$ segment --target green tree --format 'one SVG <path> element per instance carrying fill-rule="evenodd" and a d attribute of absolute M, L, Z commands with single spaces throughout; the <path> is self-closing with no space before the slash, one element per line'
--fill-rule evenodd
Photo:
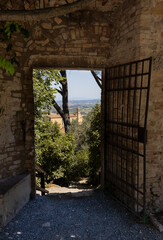
<path fill-rule="evenodd" d="M 82 145 L 80 150 L 79 150 L 76 152 L 75 152 L 73 160 L 71 163 L 70 174 L 69 176 L 71 180 L 75 181 L 79 181 L 80 179 L 84 177 L 88 177 L 89 175 L 89 169 L 88 165 L 89 157 L 89 152 L 87 144 L 86 146 Z"/>
<path fill-rule="evenodd" d="M 14 65 L 15 63 L 18 67 L 19 65 L 19 63 L 17 59 L 16 53 L 13 49 L 12 36 L 13 38 L 14 33 L 19 32 L 24 38 L 25 39 L 29 37 L 29 33 L 27 29 L 26 29 L 21 25 L 15 22 L 8 22 L 8 21 L 4 23 L 1 23 L 0 32 L 0 41 L 7 44 L 6 47 L 6 52 L 4 57 L 0 56 L 0 67 L 4 69 L 5 71 L 10 73 L 10 75 L 13 75 L 15 71 Z"/>
<path fill-rule="evenodd" d="M 90 183 L 94 185 L 96 185 L 99 183 L 99 179 L 98 172 L 101 166 L 101 108 L 100 104 L 97 103 L 84 119 L 82 124 L 79 125 L 77 120 L 73 121 L 68 129 L 72 132 L 75 139 L 75 154 L 74 167 L 72 173 L 76 176 L 80 177 L 89 176 Z"/>
<path fill-rule="evenodd" d="M 83 122 L 80 126 L 77 121 L 73 121 L 67 134 L 63 134 L 61 133 L 57 124 L 53 124 L 46 118 L 46 114 L 51 110 L 51 103 L 55 96 L 57 90 L 52 87 L 52 82 L 57 87 L 58 81 L 62 81 L 59 71 L 35 70 L 33 75 L 35 108 L 35 142 L 36 160 L 47 173 L 47 182 L 52 181 L 68 185 L 71 180 L 78 180 L 82 177 L 87 177 L 89 172 L 91 183 L 97 185 L 97 172 L 100 167 L 100 105 L 97 103 L 93 110 L 84 118 Z"/>
<path fill-rule="evenodd" d="M 71 165 L 72 165 L 74 154 L 74 138 L 71 133 L 65 134 L 67 135 L 61 133 L 58 124 L 52 124 L 46 117 L 46 115 L 50 110 L 52 106 L 52 101 L 54 100 L 57 89 L 53 85 L 57 86 L 58 82 L 63 79 L 59 71 L 55 70 L 50 71 L 48 70 L 34 70 L 33 75 L 34 100 L 35 104 L 35 149 L 36 161 L 47 173 L 47 182 L 52 181 L 58 179 L 62 179 L 67 185 L 70 180 L 70 175 L 72 175 Z"/>
<path fill-rule="evenodd" d="M 58 124 L 53 124 L 48 120 L 50 119 L 44 118 L 41 118 L 37 119 L 37 126 L 35 123 L 35 159 L 38 164 L 42 166 L 43 165 L 42 152 L 43 149 L 45 144 L 49 141 L 55 141 L 55 138 L 59 137 L 61 135 L 60 130 Z"/>
<path fill-rule="evenodd" d="M 63 79 L 58 70 L 36 70 L 36 68 L 33 72 L 33 85 L 34 93 L 35 113 L 35 117 L 36 119 L 42 117 L 42 114 L 49 113 L 51 109 L 53 101 L 57 92 L 57 91 L 56 87 L 60 80 L 61 81 Z"/>
<path fill-rule="evenodd" d="M 90 126 L 90 122 L 87 116 L 83 120 L 82 124 L 80 124 L 79 125 L 78 120 L 73 120 L 70 127 L 69 126 L 69 131 L 71 131 L 73 135 L 75 140 L 74 153 L 74 160 L 72 164 L 72 174 L 71 176 L 73 180 L 78 180 L 83 177 L 88 177 L 89 173 L 89 168 L 88 164 L 89 158 L 89 150 L 88 141 L 87 130 L 88 130 Z"/>
<path fill-rule="evenodd" d="M 65 70 L 61 71 L 62 70 L 34 70 L 33 75 L 34 94 L 35 104 L 35 112 L 36 116 L 41 115 L 43 111 L 47 110 L 50 112 L 52 106 L 56 109 L 58 113 L 62 118 L 64 123 L 65 131 L 66 133 L 68 130 L 68 126 L 70 125 L 70 121 L 68 103 L 68 90 L 67 75 Z M 55 100 L 55 95 L 58 91 L 62 96 L 62 108 L 59 106 Z M 55 84 L 55 89 L 54 87 Z"/>
<path fill-rule="evenodd" d="M 88 146 L 87 139 L 88 141 L 87 130 L 89 129 L 90 125 L 90 121 L 88 117 L 84 117 L 83 120 L 82 124 L 79 124 L 77 119 L 72 121 L 71 125 L 68 130 L 72 132 L 75 139 L 75 152 L 76 152 L 82 149 L 83 147 Z"/>
<path fill-rule="evenodd" d="M 89 167 L 89 175 L 90 181 L 93 185 L 97 185 L 99 182 L 99 177 L 97 173 L 99 170 L 101 166 L 101 108 L 100 104 L 96 104 L 93 109 L 89 114 L 90 123 L 90 127 L 87 131 L 88 140 L 89 150 L 89 159 L 88 163 Z"/>
<path fill-rule="evenodd" d="M 68 103 L 68 87 L 67 74 L 66 70 L 61 70 L 59 71 L 62 77 L 62 81 L 59 81 L 60 87 L 59 85 L 59 90 L 57 87 L 57 91 L 61 94 L 62 98 L 62 108 L 59 106 L 55 100 L 55 98 L 52 103 L 54 107 L 57 111 L 58 113 L 61 117 L 63 121 L 64 125 L 65 133 L 69 132 L 68 131 L 68 127 L 71 125 L 70 122 L 69 110 Z"/>
<path fill-rule="evenodd" d="M 74 153 L 74 139 L 71 133 L 63 134 L 59 133 L 58 135 L 57 130 L 58 129 L 53 129 L 55 134 L 55 136 L 46 137 L 46 134 L 42 135 L 42 139 L 41 144 L 39 140 L 39 144 L 37 148 L 38 152 L 39 159 L 39 163 L 42 167 L 47 173 L 46 178 L 47 182 L 54 181 L 55 183 L 55 180 L 59 179 L 60 183 L 64 184 L 68 184 L 70 180 L 71 172 L 71 166 L 73 161 Z M 55 124 L 49 123 L 54 126 L 55 126 Z M 47 133 L 47 129 L 46 128 L 46 133 Z"/>

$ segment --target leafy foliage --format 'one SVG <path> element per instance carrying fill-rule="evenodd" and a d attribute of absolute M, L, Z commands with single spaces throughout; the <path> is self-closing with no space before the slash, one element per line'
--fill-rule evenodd
<path fill-rule="evenodd" d="M 89 175 L 89 168 L 88 164 L 89 158 L 89 152 L 87 144 L 86 146 L 81 146 L 81 150 L 79 150 L 74 154 L 73 163 L 72 161 L 71 166 L 70 179 L 74 181 L 76 180 L 77 181 L 81 179 L 83 177 L 88 177 Z"/>
<path fill-rule="evenodd" d="M 36 142 L 36 162 L 40 164 L 43 169 L 47 172 L 47 182 L 49 182 L 53 180 L 60 179 L 64 180 L 64 182 L 68 183 L 71 170 L 70 171 L 71 166 L 70 166 L 73 159 L 74 151 L 74 139 L 71 133 L 63 134 L 60 133 L 59 127 L 57 124 L 53 124 L 48 120 L 46 118 L 45 123 L 41 125 L 39 131 L 37 128 L 35 144 Z"/>
<path fill-rule="evenodd" d="M 13 22 L 6 22 L 3 29 L 2 27 L 0 30 L 0 39 L 2 42 L 10 40 L 12 37 L 12 36 L 14 33 L 19 31 L 24 37 L 24 39 L 28 38 L 29 37 L 29 33 L 23 26 L 18 24 L 19 23 Z"/>
<path fill-rule="evenodd" d="M 44 113 L 48 113 L 50 110 L 52 106 L 52 102 L 55 97 L 57 90 L 53 87 L 57 85 L 60 80 L 61 82 L 63 78 L 62 77 L 59 72 L 60 71 L 54 70 L 36 70 L 36 68 L 33 72 L 33 84 L 34 92 L 35 112 L 35 118 L 42 117 L 43 112 Z"/>
<path fill-rule="evenodd" d="M 42 149 L 47 142 L 50 141 L 54 141 L 55 138 L 60 136 L 61 135 L 60 133 L 59 126 L 57 124 L 53 124 L 46 118 L 39 118 L 41 119 L 37 119 L 37 121 L 35 123 L 35 146 L 36 158 L 36 162 L 42 165 Z"/>
<path fill-rule="evenodd" d="M 35 138 L 35 143 L 36 161 L 47 173 L 46 178 L 47 182 L 53 181 L 61 185 L 68 185 L 71 180 L 79 180 L 81 177 L 88 176 L 88 147 L 83 147 L 75 153 L 75 139 L 71 131 L 66 134 L 62 134 L 59 129 L 58 123 L 53 124 L 45 118 L 43 119 L 39 119 L 37 127 L 35 130 L 36 137 Z"/>
<path fill-rule="evenodd" d="M 84 119 L 82 124 L 78 124 L 78 121 L 73 121 L 67 134 L 61 134 L 58 124 L 52 124 L 46 117 L 46 115 L 51 108 L 51 102 L 55 97 L 56 89 L 51 85 L 57 85 L 58 81 L 62 81 L 60 73 L 55 70 L 51 71 L 45 70 L 34 70 L 33 74 L 35 111 L 35 143 L 36 161 L 47 173 L 47 182 L 53 181 L 62 185 L 68 185 L 71 180 L 78 180 L 82 177 L 86 177 L 90 174 L 90 180 L 95 186 L 97 183 L 97 172 L 100 167 L 100 130 L 101 126 L 100 121 L 100 105 L 96 104 L 92 111 Z"/>
<path fill-rule="evenodd" d="M 98 177 L 97 172 L 99 171 L 101 164 L 101 108 L 100 104 L 96 104 L 93 109 L 90 113 L 89 115 L 90 121 L 90 127 L 87 132 L 88 137 L 89 153 L 89 162 L 88 162 L 90 170 L 89 173 L 90 181 L 93 185 L 97 185 L 99 180 Z"/>
<path fill-rule="evenodd" d="M 69 126 L 69 131 L 71 131 L 73 135 L 75 140 L 74 153 L 74 161 L 72 164 L 72 179 L 74 180 L 78 180 L 82 177 L 88 177 L 89 175 L 89 168 L 88 164 L 89 158 L 89 150 L 88 141 L 87 130 L 89 129 L 90 123 L 88 116 L 87 118 L 86 116 L 83 120 L 82 124 L 79 124 L 77 120 L 73 120 L 70 127 Z"/>
<path fill-rule="evenodd" d="M 11 42 L 12 38 L 14 33 L 18 32 L 23 35 L 24 39 L 26 39 L 29 37 L 29 33 L 27 29 L 26 29 L 21 25 L 15 22 L 6 22 L 2 28 L 0 28 L 0 41 L 3 42 L 7 42 L 6 53 L 8 55 L 4 57 L 0 56 L 0 67 L 4 69 L 5 70 L 11 74 L 9 75 L 13 75 L 15 71 L 15 69 L 13 65 L 15 63 L 18 67 L 19 65 L 19 63 L 17 59 L 16 53 L 13 50 L 12 52 L 13 46 L 13 45 Z M 7 57 L 8 59 L 5 58 Z"/>
<path fill-rule="evenodd" d="M 76 152 L 82 149 L 83 146 L 88 146 L 87 141 L 88 139 L 87 134 L 87 130 L 88 130 L 90 125 L 90 121 L 89 121 L 88 117 L 85 117 L 83 120 L 82 124 L 79 124 L 77 119 L 72 121 L 71 125 L 68 130 L 72 132 L 75 139 L 75 152 Z"/>
<path fill-rule="evenodd" d="M 61 133 L 57 124 L 53 124 L 45 117 L 49 110 L 50 112 L 52 100 L 55 98 L 56 89 L 51 85 L 57 85 L 58 82 L 63 80 L 59 72 L 55 70 L 51 71 L 43 70 L 34 70 L 33 75 L 34 98 L 35 104 L 35 145 L 36 161 L 47 173 L 47 182 L 54 181 L 59 181 L 60 184 L 68 184 L 72 179 L 74 180 L 86 175 L 85 173 L 88 165 L 88 147 L 76 147 L 74 133 L 73 135 L 71 131 L 66 134 Z M 77 144 L 80 145 L 80 143 Z"/>
<path fill-rule="evenodd" d="M 100 104 L 97 103 L 84 119 L 82 124 L 80 126 L 77 121 L 73 121 L 69 129 L 72 132 L 75 139 L 75 155 L 77 159 L 79 165 L 80 166 L 76 167 L 77 171 L 83 172 L 83 176 L 89 176 L 90 183 L 94 185 L 98 185 L 99 181 L 98 171 L 100 170 L 101 164 L 101 108 Z"/>
<path fill-rule="evenodd" d="M 11 62 L 0 56 L 0 67 L 4 69 L 5 70 L 7 71 L 5 72 L 9 72 L 11 76 L 12 75 L 13 75 L 15 71 L 13 64 Z"/>

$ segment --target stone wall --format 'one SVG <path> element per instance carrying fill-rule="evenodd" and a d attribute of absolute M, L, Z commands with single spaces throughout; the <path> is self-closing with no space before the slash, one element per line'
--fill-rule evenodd
<path fill-rule="evenodd" d="M 28 202 L 30 198 L 31 188 L 31 179 L 30 175 L 24 174 L 25 175 L 21 175 L 9 178 L 6 182 L 6 180 L 0 180 L 0 187 L 2 187 L 0 190 L 0 227 L 3 227 L 7 225 L 9 221 L 11 221 L 15 216 L 24 206 Z M 5 190 L 4 188 L 5 185 Z"/>
<path fill-rule="evenodd" d="M 31 36 L 28 40 L 24 40 L 17 34 L 13 40 L 14 45 L 14 49 L 18 57 L 20 67 L 16 68 L 16 72 L 12 78 L 1 70 L 0 86 L 1 96 L 1 111 L 0 124 L 1 128 L 0 149 L 1 160 L 0 165 L 0 177 L 4 178 L 26 172 L 30 172 L 32 177 L 32 188 L 34 193 L 35 180 L 34 167 L 34 106 L 33 95 L 32 72 L 32 68 L 49 68 L 98 69 L 104 68 L 107 64 L 107 60 L 110 47 L 111 17 L 110 12 L 100 12 L 97 8 L 97 11 L 92 10 L 75 13 L 66 16 L 49 19 L 45 21 L 38 22 L 22 23 L 28 30 Z M 4 44 L 0 44 L 3 53 L 4 51 Z"/>
<path fill-rule="evenodd" d="M 163 179 L 162 175 L 163 169 L 163 160 L 162 162 L 163 154 L 163 102 L 163 83 L 162 79 L 163 73 L 163 42 L 162 38 L 163 34 L 163 2 L 160 0 L 154 0 L 152 1 L 146 0 L 144 1 L 124 1 L 124 3 L 114 15 L 116 19 L 115 24 L 113 25 L 110 42 L 112 46 L 109 60 L 111 65 L 121 64 L 132 61 L 145 58 L 152 57 L 153 63 L 152 68 L 151 85 L 150 89 L 148 121 L 147 128 L 148 132 L 147 139 L 147 154 L 146 163 L 147 161 L 146 170 L 146 191 L 147 208 L 154 211 L 162 211 L 163 207 Z"/>
<path fill-rule="evenodd" d="M 140 59 L 140 22 L 141 10 L 141 6 L 140 4 L 141 0 L 134 1 L 130 0 L 125 0 L 122 6 L 121 5 L 114 14 L 115 21 L 112 30 L 112 35 L 111 42 L 112 48 L 110 53 L 110 57 L 111 65 L 121 64 Z"/>
<path fill-rule="evenodd" d="M 33 68 L 51 68 L 82 69 L 104 69 L 112 65 L 123 63 L 143 58 L 152 56 L 154 61 L 152 75 L 149 114 L 147 156 L 147 194 L 149 207 L 157 210 L 162 208 L 161 202 L 162 200 L 161 184 L 163 180 L 161 177 L 162 166 L 161 164 L 163 140 L 162 125 L 162 105 L 163 101 L 162 96 L 162 38 L 162 18 L 161 14 L 162 0 L 138 0 L 134 1 L 130 0 L 119 0 L 107 1 L 97 0 L 95 5 L 86 10 L 70 14 L 66 16 L 58 17 L 39 22 L 21 23 L 30 31 L 30 38 L 26 40 L 22 39 L 19 34 L 15 36 L 14 43 L 14 50 L 16 51 L 20 65 L 13 77 L 11 77 L 0 69 L 0 179 L 30 171 L 32 178 L 33 194 L 35 184 L 34 161 L 34 106 L 33 95 L 32 72 Z M 5 48 L 5 44 L 0 43 L 0 49 L 2 56 Z M 104 85 L 103 84 L 102 98 L 104 104 Z M 104 110 L 102 113 L 104 126 Z M 9 8 L 15 8 L 10 3 Z M 102 109 L 107 106 L 103 104 Z M 34 8 L 33 4 L 30 8 Z"/>
<path fill-rule="evenodd" d="M 136 163 L 142 161 L 130 152 L 123 150 L 123 151 L 115 145 L 121 146 L 125 149 L 135 149 L 135 151 L 139 151 L 139 143 L 126 138 L 125 137 L 121 138 L 114 135 L 110 136 L 110 132 L 118 132 L 123 135 L 132 136 L 137 129 L 133 129 L 120 126 L 110 123 L 105 131 L 107 131 L 107 140 L 106 161 L 106 181 L 109 186 L 111 192 L 113 192 L 117 197 L 120 200 L 131 209 L 135 209 L 137 211 L 141 211 L 142 209 L 139 204 L 143 205 L 142 195 L 137 196 L 136 191 L 133 190 L 133 186 L 140 191 L 141 187 L 140 179 L 142 179 L 141 173 L 139 171 L 139 180 L 136 176 L 138 172 Z M 140 24 L 141 8 L 140 1 L 135 1 L 127 0 L 129 1 L 124 1 L 122 7 L 121 5 L 114 14 L 115 19 L 111 34 L 111 44 L 112 46 L 109 58 L 110 66 L 132 62 L 140 59 Z M 133 125 L 133 119 L 127 116 L 132 116 L 133 112 L 132 102 L 133 104 L 133 91 L 130 91 L 130 96 L 128 91 L 123 91 L 123 94 L 110 92 L 107 96 L 107 99 L 105 109 L 107 109 L 107 119 L 111 121 L 117 121 Z M 129 78 L 123 79 L 123 78 L 118 81 L 122 88 L 125 81 L 125 87 L 129 89 Z M 128 66 L 125 71 L 125 75 L 130 75 Z M 134 83 L 135 78 L 130 78 L 131 84 Z M 133 75 L 135 72 L 135 68 L 133 65 Z M 134 122 L 136 118 L 136 114 L 134 115 Z M 120 99 L 123 99 L 123 105 Z M 127 103 L 130 103 L 127 109 Z M 117 84 L 116 78 L 114 82 Z M 119 105 L 117 107 L 117 101 Z M 118 113 L 116 112 L 118 107 Z M 110 140 L 111 144 L 108 144 Z M 107 76 L 105 80 L 107 81 Z M 138 201 L 136 202 L 136 197 Z"/>
<path fill-rule="evenodd" d="M 152 69 L 151 83 L 150 90 L 149 107 L 148 122 L 148 127 L 147 158 L 147 204 L 154 212 L 157 208 L 157 211 L 163 211 L 163 146 L 163 0 L 156 0 L 150 1 L 146 0 L 141 2 L 142 13 L 140 20 L 140 57 L 143 58 L 150 56 L 153 58 Z"/>

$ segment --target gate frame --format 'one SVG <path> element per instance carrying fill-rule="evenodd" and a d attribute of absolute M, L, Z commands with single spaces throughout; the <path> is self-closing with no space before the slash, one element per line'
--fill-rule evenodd
<path fill-rule="evenodd" d="M 135 77 L 134 94 L 135 96 L 137 89 L 137 75 L 138 77 L 137 71 L 137 67 L 139 63 L 142 63 L 142 74 L 138 75 L 141 76 L 141 92 L 142 92 L 142 84 L 144 75 L 148 75 L 148 86 L 144 88 L 147 90 L 146 97 L 145 117 L 144 118 L 144 126 L 143 128 L 138 126 L 138 137 L 137 141 L 139 147 L 139 143 L 143 143 L 143 155 L 140 157 L 143 157 L 143 208 L 141 212 L 144 216 L 146 213 L 146 154 L 147 132 L 147 122 L 149 103 L 150 83 L 151 79 L 152 63 L 152 57 L 148 58 L 143 59 L 136 61 L 134 61 L 105 68 L 104 80 L 103 84 L 104 84 L 103 88 L 104 100 L 104 164 L 103 168 L 104 174 L 104 185 L 107 184 L 107 142 L 108 144 L 107 135 L 107 107 L 109 110 L 109 106 L 107 104 L 107 92 L 108 94 L 107 84 L 109 80 L 113 80 L 114 81 L 114 77 L 107 77 L 107 70 L 108 72 L 112 69 L 118 68 L 119 70 L 122 66 L 125 69 L 125 68 L 128 64 L 130 69 L 129 80 L 129 86 L 127 95 L 128 94 L 129 96 L 129 91 L 131 91 L 130 83 L 132 77 Z M 122 203 L 122 199 L 118 199 L 115 195 L 114 198 L 120 202 L 122 204 L 129 210 L 139 217 L 140 217 L 140 212 L 138 212 L 139 203 L 138 201 L 137 204 L 137 212 L 132 209 L 123 202 Z M 144 63 L 148 61 L 149 63 L 149 68 L 147 73 L 144 72 Z M 132 76 L 132 65 L 136 63 L 136 74 Z M 115 80 L 119 78 L 120 79 L 123 79 L 123 85 L 126 77 L 127 78 L 128 77 L 124 75 L 120 76 L 120 74 Z M 139 110 L 141 107 L 141 101 L 140 99 L 139 102 Z M 118 96 L 117 98 L 117 110 L 118 108 Z M 118 126 L 118 121 L 114 123 Z M 114 148 L 112 144 L 112 153 Z M 140 194 L 138 193 L 139 189 L 138 188 L 137 190 L 137 194 Z M 140 160 L 138 155 L 138 157 L 138 163 Z M 114 91 L 114 84 L 112 90 Z M 114 103 L 113 105 L 113 112 L 114 110 Z M 117 186 L 115 182 L 115 184 L 115 189 Z M 129 126 L 132 127 L 132 132 L 133 130 L 133 126 Z M 123 190 L 119 188 L 120 192 L 121 191 Z M 134 140 L 132 138 L 132 144 Z M 116 169 L 117 167 L 117 161 L 116 163 Z M 141 93 L 140 94 L 140 98 L 141 100 Z M 134 114 L 134 112 L 132 116 L 133 118 Z M 127 179 L 126 181 L 126 186 L 127 184 Z M 118 81 L 118 86 L 119 84 L 119 80 Z M 125 168 L 126 172 L 128 171 Z M 128 122 L 128 118 L 127 116 L 127 120 Z M 121 183 L 122 181 L 122 177 L 121 179 Z M 138 199 L 137 200 L 139 201 L 139 197 Z M 134 100 L 133 103 L 134 105 Z M 118 137 L 118 132 L 117 135 Z M 126 137 L 127 139 L 127 134 Z M 133 148 L 132 151 L 133 153 Z M 122 164 L 121 167 L 122 169 Z M 124 71 L 125 74 L 125 70 Z M 139 184 L 138 187 L 139 188 Z"/>

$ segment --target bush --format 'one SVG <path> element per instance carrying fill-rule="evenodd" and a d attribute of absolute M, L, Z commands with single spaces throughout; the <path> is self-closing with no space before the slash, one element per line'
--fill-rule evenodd
<path fill-rule="evenodd" d="M 63 185 L 68 185 L 70 181 L 74 180 L 78 180 L 83 177 L 89 177 L 91 185 L 97 185 L 99 180 L 97 174 L 100 168 L 101 164 L 100 160 L 101 158 L 101 151 L 100 146 L 101 142 L 100 137 L 101 126 L 100 122 L 101 118 L 100 109 L 100 105 L 96 104 L 92 111 L 90 112 L 81 125 L 79 125 L 77 121 L 74 121 L 69 129 L 69 132 L 63 135 L 60 131 L 59 125 L 56 123 L 51 123 L 46 117 L 40 116 L 35 119 L 35 142 L 36 162 L 47 172 L 46 179 L 47 183 L 53 181 L 58 184 Z"/>
<path fill-rule="evenodd" d="M 80 126 L 77 121 L 73 121 L 69 129 L 72 132 L 75 139 L 75 161 L 72 173 L 72 176 L 80 177 L 89 176 L 89 180 L 91 184 L 95 185 L 95 186 L 99 184 L 99 178 L 98 173 L 100 169 L 101 165 L 101 105 L 97 103 L 94 107 L 84 119 L 82 124 Z"/>
<path fill-rule="evenodd" d="M 87 137 L 87 131 L 89 127 L 90 123 L 88 119 L 86 118 L 84 118 L 82 124 L 79 124 L 77 119 L 72 121 L 71 125 L 69 127 L 69 131 L 71 131 L 75 139 L 75 153 L 81 150 L 87 146 L 88 146 L 87 141 L 88 140 Z"/>
<path fill-rule="evenodd" d="M 72 164 L 71 172 L 71 176 L 72 180 L 78 180 L 83 177 L 88 177 L 89 173 L 89 168 L 88 164 L 89 158 L 89 153 L 87 139 L 87 131 L 89 127 L 89 122 L 87 118 L 85 118 L 82 123 L 83 124 L 78 124 L 78 121 L 76 120 L 72 121 L 72 123 L 70 127 L 69 126 L 69 131 L 71 131 L 73 135 L 75 140 L 74 157 Z"/>
<path fill-rule="evenodd" d="M 83 146 L 83 149 L 80 150 L 75 153 L 74 156 L 73 162 L 71 164 L 71 168 L 70 179 L 74 181 L 78 181 L 83 177 L 88 177 L 89 175 L 89 170 L 88 166 L 89 154 L 88 148 L 87 146 Z"/>
<path fill-rule="evenodd" d="M 71 133 L 69 133 L 65 135 L 60 133 L 60 134 L 54 137 L 44 138 L 37 148 L 40 151 L 35 155 L 39 156 L 39 160 L 38 161 L 41 166 L 47 173 L 46 178 L 47 182 L 49 182 L 58 179 L 65 179 L 67 184 L 68 184 L 69 180 L 69 176 L 71 171 L 71 162 L 73 161 L 74 149 L 74 139 Z"/>
<path fill-rule="evenodd" d="M 60 132 L 59 126 L 57 123 L 53 124 L 47 119 L 45 118 L 37 118 L 35 122 L 35 147 L 36 163 L 37 163 L 47 172 L 46 179 L 48 183 L 54 179 L 62 178 L 66 178 L 67 175 L 70 167 L 69 166 L 74 153 L 74 139 L 71 133 L 65 135 Z"/>
<path fill-rule="evenodd" d="M 101 165 L 101 108 L 100 104 L 96 104 L 93 109 L 90 113 L 89 116 L 90 122 L 90 126 L 88 130 L 87 131 L 88 140 L 89 150 L 89 159 L 88 163 L 89 167 L 89 175 L 90 183 L 94 185 L 98 185 L 99 183 L 99 178 L 98 173 L 100 169 Z"/>

